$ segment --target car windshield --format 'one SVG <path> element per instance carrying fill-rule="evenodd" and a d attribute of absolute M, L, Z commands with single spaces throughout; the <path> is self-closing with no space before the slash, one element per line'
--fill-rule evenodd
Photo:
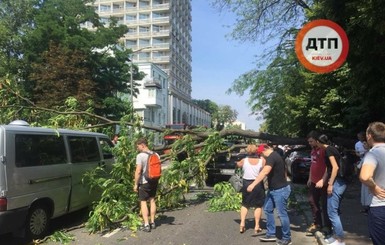
<path fill-rule="evenodd" d="M 311 156 L 310 157 L 310 152 L 308 151 L 297 151 L 295 155 L 296 158 L 310 158 Z"/>

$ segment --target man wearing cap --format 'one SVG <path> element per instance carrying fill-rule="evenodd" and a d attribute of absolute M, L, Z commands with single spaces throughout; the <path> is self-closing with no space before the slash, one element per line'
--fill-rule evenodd
<path fill-rule="evenodd" d="M 257 152 L 263 156 L 266 160 L 266 164 L 265 165 L 253 183 L 248 186 L 247 191 L 251 192 L 257 184 L 261 182 L 267 175 L 268 186 L 268 190 L 263 208 L 266 216 L 266 223 L 267 231 L 265 236 L 260 238 L 261 241 L 268 242 L 276 241 L 276 228 L 274 216 L 274 208 L 276 208 L 282 227 L 282 239 L 277 241 L 277 245 L 288 245 L 292 244 L 291 241 L 290 222 L 287 210 L 288 199 L 291 192 L 291 188 L 287 180 L 286 173 L 285 164 L 281 156 L 276 152 L 275 152 L 271 146 L 262 143 L 258 148 Z"/>

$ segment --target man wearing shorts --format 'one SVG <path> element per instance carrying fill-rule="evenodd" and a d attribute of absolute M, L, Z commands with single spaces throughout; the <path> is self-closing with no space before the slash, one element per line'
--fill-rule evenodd
<path fill-rule="evenodd" d="M 156 228 L 155 222 L 156 208 L 155 196 L 156 194 L 158 184 L 158 180 L 154 181 L 147 181 L 143 175 L 146 169 L 149 155 L 148 153 L 154 153 L 148 149 L 148 144 L 147 139 L 141 138 L 136 141 L 136 145 L 139 152 L 136 158 L 136 166 L 134 188 L 134 192 L 138 192 L 140 204 L 141 211 L 144 223 L 142 229 L 143 231 L 148 232 Z M 149 214 L 149 210 L 147 204 L 148 201 L 150 204 L 150 223 L 148 218 Z"/>

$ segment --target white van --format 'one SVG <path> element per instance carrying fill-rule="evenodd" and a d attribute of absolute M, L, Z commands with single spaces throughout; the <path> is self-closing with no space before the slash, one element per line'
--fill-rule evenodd
<path fill-rule="evenodd" d="M 97 133 L 60 129 L 52 129 L 36 127 L 30 127 L 25 121 L 17 120 L 7 125 L 0 125 L 0 234 L 23 230 L 26 236 L 32 238 L 40 238 L 44 236 L 48 229 L 50 219 L 75 211 L 88 206 L 97 198 L 97 194 L 91 194 L 88 187 L 82 183 L 82 179 L 86 171 L 92 170 L 99 166 L 110 168 L 115 160 L 112 154 L 113 144 L 107 135 Z"/>

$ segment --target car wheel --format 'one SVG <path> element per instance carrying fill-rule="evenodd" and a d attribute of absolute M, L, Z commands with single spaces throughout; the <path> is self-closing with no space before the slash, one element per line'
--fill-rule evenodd
<path fill-rule="evenodd" d="M 46 206 L 42 205 L 36 205 L 32 206 L 28 214 L 26 221 L 26 234 L 28 238 L 36 239 L 43 238 L 46 234 L 47 233 L 50 219 L 48 209 Z"/>

